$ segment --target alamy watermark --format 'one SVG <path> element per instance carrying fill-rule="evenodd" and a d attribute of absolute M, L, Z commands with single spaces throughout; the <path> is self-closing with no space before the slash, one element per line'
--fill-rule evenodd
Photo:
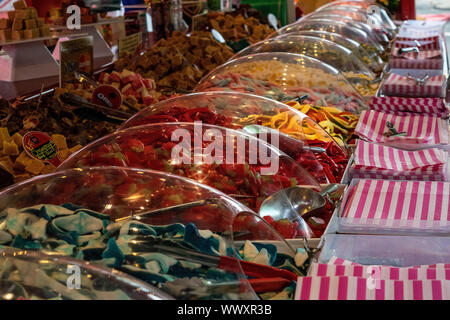
<path fill-rule="evenodd" d="M 81 271 L 79 266 L 75 265 L 68 265 L 66 271 L 66 273 L 70 275 L 66 280 L 66 284 L 67 288 L 71 289 L 75 289 L 79 290 L 81 287 Z"/>
<path fill-rule="evenodd" d="M 80 30 L 81 28 L 81 10 L 79 6 L 75 5 L 72 5 L 67 7 L 66 13 L 70 15 L 67 19 L 66 24 L 67 28 L 70 30 L 75 30 L 73 29 Z"/>
<path fill-rule="evenodd" d="M 277 173 L 279 168 L 279 154 L 275 153 L 273 147 L 278 148 L 279 142 L 279 138 L 278 134 L 272 132 L 268 134 L 266 131 L 259 132 L 258 139 L 247 137 L 243 135 L 237 135 L 231 131 L 227 130 L 225 134 L 221 130 L 213 128 L 204 129 L 201 121 L 194 121 L 194 130 L 179 128 L 173 131 L 171 137 L 171 142 L 179 142 L 172 148 L 171 157 L 171 165 L 186 164 L 186 165 L 219 164 L 256 164 L 261 166 L 260 173 L 263 175 L 272 175 Z M 270 145 L 265 142 L 270 140 Z"/>

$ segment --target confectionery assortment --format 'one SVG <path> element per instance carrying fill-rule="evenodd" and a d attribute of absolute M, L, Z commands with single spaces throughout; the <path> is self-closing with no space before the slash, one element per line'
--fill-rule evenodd
<path fill-rule="evenodd" d="M 174 32 L 170 38 L 159 40 L 156 44 L 139 56 L 128 56 L 115 62 L 115 70 L 120 70 L 127 68 L 142 74 L 144 77 L 154 79 L 156 83 L 159 87 L 171 88 L 175 90 L 192 90 L 198 82 L 204 75 L 225 62 L 233 55 L 233 51 L 227 46 L 218 42 L 214 38 L 210 32 L 193 32 L 189 37 L 180 32 Z"/>
<path fill-rule="evenodd" d="M 240 41 L 241 39 L 245 39 L 250 43 L 255 43 L 263 40 L 273 33 L 274 29 L 268 25 L 260 23 L 256 18 L 252 17 L 245 18 L 242 14 L 233 15 L 229 13 L 213 12 L 208 14 L 208 25 L 204 27 L 207 28 L 214 29 L 221 33 L 225 40 L 230 41 Z"/>
<path fill-rule="evenodd" d="M 445 48 L 441 23 L 408 21 L 397 27 L 383 9 L 377 19 L 367 13 L 371 3 L 364 1 L 334 1 L 291 24 L 275 30 L 260 12 L 245 6 L 225 12 L 208 12 L 195 18 L 195 29 L 190 32 L 160 30 L 162 38 L 157 35 L 89 75 L 73 69 L 73 82 L 8 100 L 0 99 L 0 274 L 5 285 L 0 286 L 0 296 L 5 299 L 32 300 L 226 299 L 299 300 L 449 300 L 448 253 L 440 251 L 449 245 L 449 107 L 445 99 L 448 70 L 443 70 Z M 0 22 L 0 42 L 31 39 L 50 35 L 49 26 L 25 0 L 19 0 Z M 62 0 L 62 7 L 50 9 L 45 19 L 54 26 L 64 25 L 68 5 L 80 5 L 82 24 L 96 23 L 97 15 L 82 1 Z M 65 286 L 68 274 L 60 271 L 62 263 L 81 267 L 82 289 L 71 291 Z M 371 288 L 368 279 L 373 268 L 379 268 L 379 287 Z M 431 255 L 416 251 L 418 244 L 435 249 Z M 369 28 L 368 19 L 378 20 L 378 29 Z M 150 15 L 165 15 L 154 6 Z M 38 261 L 56 255 L 47 265 Z M 174 7 L 166 14 L 175 15 Z"/>
<path fill-rule="evenodd" d="M 330 104 L 351 112 L 356 112 L 365 106 L 365 101 L 343 77 L 335 74 L 319 65 L 315 66 L 318 60 L 312 60 L 307 57 L 289 53 L 258 53 L 253 55 L 236 59 L 231 61 L 217 69 L 204 78 L 196 88 L 196 91 L 202 91 L 227 90 L 250 93 L 265 96 L 279 101 L 286 102 L 307 95 L 303 101 L 315 105 L 326 106 Z"/>
<path fill-rule="evenodd" d="M 43 17 L 39 17 L 36 8 L 32 7 L 28 7 L 25 0 L 20 0 L 13 3 L 15 11 L 8 11 L 8 18 L 0 18 L 0 44 L 11 40 L 15 41 L 22 40 L 27 40 L 42 37 L 46 37 L 50 35 L 50 30 L 49 25 L 45 24 L 45 20 Z"/>

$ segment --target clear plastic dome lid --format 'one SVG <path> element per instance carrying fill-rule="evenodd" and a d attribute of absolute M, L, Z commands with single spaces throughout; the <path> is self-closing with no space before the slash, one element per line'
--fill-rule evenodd
<path fill-rule="evenodd" d="M 297 35 L 302 36 L 309 36 L 331 41 L 352 51 L 352 53 L 369 67 L 374 73 L 378 75 L 383 71 L 384 63 L 380 56 L 375 52 L 370 53 L 363 48 L 360 43 L 354 40 L 345 37 L 339 34 L 325 31 L 309 30 L 305 30 L 303 31 L 298 31 L 281 35 L 276 37 L 276 39 L 280 39 Z"/>
<path fill-rule="evenodd" d="M 192 123 L 158 123 L 125 129 L 106 136 L 86 146 L 61 164 L 60 169 L 79 167 L 105 166 L 109 165 L 160 170 L 189 178 L 217 189 L 235 198 L 257 212 L 263 200 L 275 192 L 293 185 L 305 185 L 320 188 L 318 182 L 304 169 L 291 158 L 272 145 L 243 132 L 198 122 Z"/>
<path fill-rule="evenodd" d="M 374 41 L 378 43 L 385 48 L 389 47 L 391 39 L 388 36 L 388 31 L 383 28 L 379 19 L 375 18 L 377 16 L 371 16 L 365 17 L 364 15 L 361 17 L 355 17 L 346 14 L 355 13 L 355 12 L 343 10 L 342 11 L 336 10 L 333 12 L 323 10 L 311 13 L 311 14 L 300 19 L 300 21 L 322 19 L 337 21 L 341 21 L 353 27 L 360 29 L 368 34 L 369 38 Z"/>
<path fill-rule="evenodd" d="M 274 53 L 259 53 L 231 60 L 214 70 L 202 79 L 194 91 L 233 91 L 250 93 L 270 98 L 278 101 L 285 102 L 299 98 L 306 103 L 318 106 L 328 106 L 332 105 L 346 111 L 357 113 L 362 109 L 367 108 L 365 101 L 352 85 L 340 74 L 338 70 L 314 58 L 298 54 L 278 52 Z"/>
<path fill-rule="evenodd" d="M 1 272 L 0 285 L 0 299 L 5 300 L 170 300 L 174 298 L 152 285 L 119 271 L 99 265 L 69 257 L 51 254 L 45 254 L 41 252 L 4 247 L 0 249 L 0 268 Z M 80 276 L 77 280 L 74 276 L 75 272 Z"/>
<path fill-rule="evenodd" d="M 333 1 L 317 9 L 317 11 L 328 10 L 332 8 L 336 9 L 339 8 L 347 9 L 350 8 L 360 8 L 361 11 L 366 10 L 369 14 L 373 14 L 379 16 L 383 23 L 384 27 L 392 31 L 398 30 L 396 26 L 385 9 L 380 6 L 374 4 L 369 1 L 342 0 L 340 1 Z"/>
<path fill-rule="evenodd" d="M 392 28 L 392 22 L 387 15 L 388 23 L 383 18 L 384 15 L 381 11 L 379 14 L 375 11 L 381 7 L 373 7 L 372 10 L 368 8 L 364 8 L 356 6 L 346 5 L 340 5 L 338 6 L 332 6 L 324 8 L 320 10 L 315 11 L 311 14 L 327 14 L 345 16 L 351 18 L 355 21 L 363 22 L 373 27 L 373 29 L 380 33 L 384 33 L 388 38 L 389 40 L 393 40 L 396 35 L 396 27 Z"/>
<path fill-rule="evenodd" d="M 362 30 L 352 26 L 346 22 L 326 19 L 321 19 L 317 18 L 319 19 L 302 20 L 294 24 L 288 25 L 278 30 L 278 31 L 271 35 L 271 37 L 275 37 L 282 34 L 290 33 L 298 31 L 307 30 L 314 30 L 331 32 L 339 34 L 356 41 L 360 43 L 367 51 L 372 52 L 376 52 L 380 54 L 384 52 L 384 48 L 379 44 L 370 38 L 366 32 Z"/>
<path fill-rule="evenodd" d="M 254 128 L 254 124 L 277 130 L 281 133 L 278 139 L 278 148 L 294 159 L 321 183 L 333 182 L 324 170 L 321 163 L 324 159 L 312 152 L 310 147 L 325 147 L 331 158 L 342 157 L 346 154 L 346 149 L 341 149 L 331 136 L 320 126 L 306 115 L 287 105 L 271 99 L 244 93 L 230 92 L 209 92 L 205 93 L 195 93 L 167 99 L 142 110 L 123 124 L 119 129 L 123 129 L 153 123 L 180 121 L 200 121 L 204 123 L 241 130 L 249 134 Z M 333 178 L 338 179 L 344 173 L 337 169 Z"/>
<path fill-rule="evenodd" d="M 340 71 L 343 76 L 356 88 L 361 95 L 366 96 L 374 96 L 378 88 L 378 84 L 370 84 L 377 76 L 363 62 L 353 55 L 352 51 L 348 49 L 330 41 L 314 37 L 288 34 L 285 37 L 269 39 L 262 41 L 244 49 L 237 53 L 235 57 L 247 56 L 255 53 L 276 52 L 286 52 L 300 54 L 314 58 L 323 62 L 331 66 Z"/>
<path fill-rule="evenodd" d="M 87 270 L 81 273 L 81 290 L 74 290 L 74 299 L 82 299 L 77 293 L 98 298 L 123 299 L 132 294 L 149 295 L 147 291 L 155 287 L 150 293 L 162 299 L 167 299 L 167 294 L 178 299 L 253 299 L 269 290 L 275 291 L 292 290 L 292 281 L 284 281 L 261 288 L 254 284 L 248 273 L 248 262 L 285 269 L 292 280 L 305 272 L 305 260 L 294 263 L 296 252 L 271 225 L 240 203 L 212 188 L 182 177 L 151 170 L 113 167 L 95 167 L 84 169 L 78 168 L 65 170 L 34 178 L 6 189 L 0 193 L 0 240 L 2 245 L 23 250 L 39 250 L 47 254 L 67 256 L 69 265 L 79 266 Z M 48 273 L 43 262 L 39 261 L 41 270 L 35 269 L 39 276 L 32 277 L 32 265 L 23 266 L 24 274 L 36 290 L 51 283 L 56 289 L 66 290 L 67 274 Z M 112 268 L 113 272 L 103 272 L 112 280 L 103 277 L 91 284 L 85 277 L 93 280 L 101 266 Z M 118 291 L 112 279 L 129 283 L 130 290 Z M 148 284 L 136 292 L 134 277 Z M 20 281 L 17 276 L 6 278 L 4 271 L 2 281 Z M 49 259 L 49 272 L 54 269 L 53 260 Z M 72 262 L 71 258 L 83 260 L 88 264 Z M 269 239 L 277 242 L 277 246 L 267 244 Z M 101 295 L 91 289 L 107 291 Z M 127 279 L 123 273 L 134 278 Z M 63 283 L 58 286 L 54 280 Z M 71 284 L 76 285 L 77 278 Z"/>

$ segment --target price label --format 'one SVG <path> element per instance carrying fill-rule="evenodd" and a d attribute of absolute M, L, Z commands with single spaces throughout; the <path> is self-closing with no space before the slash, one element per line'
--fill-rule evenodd
<path fill-rule="evenodd" d="M 118 56 L 121 57 L 126 54 L 128 53 L 133 54 L 135 53 L 137 48 L 142 42 L 142 32 L 139 32 L 119 39 L 118 46 Z"/>
<path fill-rule="evenodd" d="M 58 149 L 56 145 L 49 135 L 45 133 L 37 131 L 30 131 L 24 135 L 22 141 L 24 149 L 29 156 L 41 161 L 48 162 L 52 164 L 57 167 L 62 163 L 57 156 Z"/>
<path fill-rule="evenodd" d="M 109 108 L 115 109 L 119 109 L 123 102 L 122 96 L 120 91 L 114 87 L 109 85 L 99 85 L 94 91 L 92 97 L 92 102 Z"/>
<path fill-rule="evenodd" d="M 67 83 L 76 82 L 75 76 L 75 72 L 84 73 L 92 77 L 93 69 L 93 37 L 91 36 L 64 41 L 60 43 L 60 87 Z"/>

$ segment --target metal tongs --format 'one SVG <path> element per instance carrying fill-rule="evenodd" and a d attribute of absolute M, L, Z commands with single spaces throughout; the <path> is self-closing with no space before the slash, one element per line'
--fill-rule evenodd
<path fill-rule="evenodd" d="M 429 74 L 428 73 L 422 78 L 417 78 L 413 77 L 408 71 L 407 75 L 407 79 L 410 80 L 414 80 L 418 86 L 424 86 L 429 78 Z"/>
<path fill-rule="evenodd" d="M 146 211 L 135 214 L 132 213 L 130 216 L 128 216 L 116 219 L 115 222 L 122 221 L 130 219 L 135 220 L 140 220 L 148 216 L 153 216 L 166 213 L 171 211 L 182 210 L 188 209 L 194 207 L 202 206 L 210 204 L 216 204 L 222 201 L 218 198 L 210 198 L 191 202 L 189 202 L 177 205 L 151 210 Z"/>
<path fill-rule="evenodd" d="M 244 280 L 229 281 L 221 282 L 214 282 L 198 278 L 182 279 L 176 279 L 173 281 L 168 281 L 164 283 L 164 289 L 179 299 L 189 299 L 189 300 L 202 298 L 210 296 L 228 294 L 233 293 L 237 294 L 245 292 L 247 288 L 247 282 Z M 248 282 L 256 293 L 282 290 L 285 286 L 289 284 L 289 281 L 281 278 L 263 278 L 261 279 L 249 279 Z"/>
<path fill-rule="evenodd" d="M 72 93 L 67 92 L 60 95 L 61 101 L 67 104 L 81 108 L 81 113 L 79 114 L 83 116 L 82 111 L 86 111 L 89 116 L 89 110 L 93 111 L 95 116 L 99 117 L 102 120 L 115 123 L 121 123 L 129 119 L 132 115 L 128 113 L 117 110 L 103 106 L 91 103 L 80 96 Z"/>
<path fill-rule="evenodd" d="M 412 47 L 400 48 L 398 51 L 398 55 L 401 56 L 404 54 L 411 52 L 416 52 L 414 53 L 419 54 L 419 47 L 415 46 L 417 47 Z"/>
<path fill-rule="evenodd" d="M 298 276 L 290 271 L 251 262 L 240 260 L 234 257 L 222 256 L 218 256 L 202 253 L 194 250 L 160 244 L 154 244 L 151 248 L 156 250 L 161 253 L 170 255 L 175 258 L 200 264 L 204 266 L 211 267 L 238 274 L 241 272 L 241 268 L 245 275 L 252 278 L 248 280 L 254 291 L 258 293 L 280 290 L 291 283 L 293 281 L 297 281 Z M 240 280 L 215 284 L 211 283 L 206 283 L 209 288 L 189 287 L 183 289 L 188 293 L 202 295 L 214 293 L 223 293 L 233 291 L 242 292 L 245 288 L 246 281 Z"/>

